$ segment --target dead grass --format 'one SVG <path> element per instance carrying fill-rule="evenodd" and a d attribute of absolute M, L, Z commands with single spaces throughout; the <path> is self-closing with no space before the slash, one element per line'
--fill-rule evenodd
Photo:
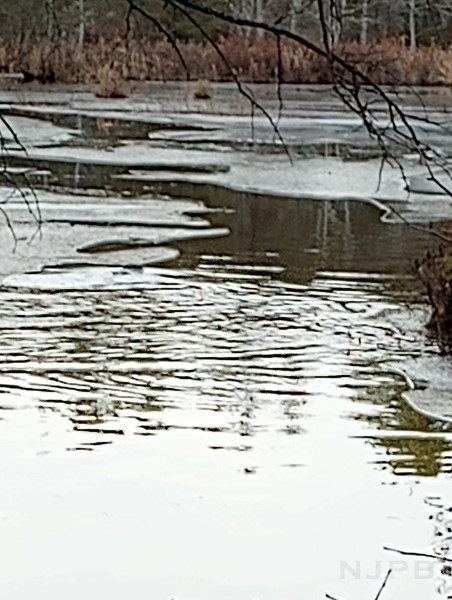
<path fill-rule="evenodd" d="M 34 74 L 37 80 L 47 81 L 49 72 L 56 81 L 66 83 L 97 83 L 101 93 L 115 93 L 120 87 L 120 81 L 135 80 L 186 80 L 186 73 L 171 45 L 165 41 L 136 38 L 128 39 L 128 44 L 120 34 L 108 38 L 96 37 L 86 43 L 83 62 L 73 61 L 77 51 L 76 40 L 65 36 L 53 45 L 44 39 L 35 41 L 8 43 L 0 40 L 0 71 L 17 72 L 24 70 Z M 442 48 L 435 46 L 423 46 L 414 54 L 399 40 L 387 39 L 376 43 L 361 45 L 355 42 L 346 43 L 337 49 L 338 53 L 374 78 L 377 83 L 392 85 L 441 85 L 452 86 L 452 48 Z M 275 81 L 278 59 L 274 39 L 231 36 L 218 39 L 219 46 L 242 81 L 267 83 Z M 327 83 L 330 78 L 328 66 L 323 59 L 293 42 L 287 41 L 282 44 L 283 80 L 288 83 L 307 83 L 312 84 Z M 210 46 L 203 43 L 188 41 L 179 44 L 193 81 L 230 81 L 232 77 L 229 69 Z M 108 68 L 98 66 L 115 64 L 114 73 Z"/>
<path fill-rule="evenodd" d="M 106 64 L 99 69 L 97 74 L 98 82 L 96 89 L 96 96 L 100 98 L 122 98 L 126 97 L 125 82 L 119 71 L 115 66 Z"/>

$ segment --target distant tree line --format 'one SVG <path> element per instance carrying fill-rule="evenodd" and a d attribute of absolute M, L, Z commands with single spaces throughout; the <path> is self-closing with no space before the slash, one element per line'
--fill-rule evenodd
<path fill-rule="evenodd" d="M 338 42 L 355 40 L 366 43 L 389 37 L 401 38 L 413 51 L 419 44 L 429 44 L 434 40 L 445 45 L 452 43 L 452 0 L 324 0 L 325 13 L 333 41 Z M 7 41 L 18 37 L 26 40 L 44 36 L 49 37 L 76 35 L 80 37 L 117 34 L 118 30 L 124 30 L 128 8 L 127 0 L 17 0 L 0 3 L 0 37 Z M 279 23 L 294 32 L 312 39 L 319 39 L 321 32 L 319 26 L 319 6 L 317 0 L 204 0 L 203 4 L 238 16 L 269 23 Z M 176 38 L 186 40 L 199 39 L 199 32 L 178 12 L 155 0 L 142 0 L 141 5 Z M 205 16 L 202 26 L 212 35 L 228 34 L 228 27 L 223 23 Z M 157 36 L 160 32 L 147 21 L 140 24 L 139 19 L 134 19 L 131 25 L 144 36 Z"/>

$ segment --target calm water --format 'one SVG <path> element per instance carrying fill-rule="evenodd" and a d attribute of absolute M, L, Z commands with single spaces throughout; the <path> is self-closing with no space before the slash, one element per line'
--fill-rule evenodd
<path fill-rule="evenodd" d="M 451 490 L 452 430 L 409 409 L 402 397 L 407 382 L 399 373 L 405 362 L 437 352 L 421 331 L 427 314 L 411 277 L 413 257 L 424 252 L 426 238 L 398 224 L 383 225 L 374 206 L 353 202 L 296 201 L 183 184 L 167 187 L 162 183 L 159 190 L 184 198 L 202 198 L 212 211 L 203 217 L 223 236 L 182 242 L 184 235 L 155 238 L 181 251 L 166 266 L 148 266 L 133 218 L 134 197 L 128 199 L 119 223 L 117 205 L 111 216 L 72 226 L 64 216 L 64 235 L 56 236 L 55 223 L 46 224 L 35 246 L 20 248 L 14 275 L 6 278 L 0 292 L 0 442 L 1 446 L 0 545 L 2 590 L 7 599 L 91 597 L 184 600 L 286 600 L 323 598 L 326 593 L 351 600 L 374 597 L 389 566 L 395 570 L 383 597 L 389 600 L 403 596 L 418 600 L 446 598 L 450 584 L 447 569 L 383 551 L 383 545 L 412 551 L 447 553 L 450 530 L 447 503 Z M 76 263 L 63 243 L 74 236 L 84 243 L 129 235 L 129 247 L 115 264 L 113 251 L 96 254 L 97 264 Z M 21 275 L 20 260 L 28 260 L 36 247 L 53 267 Z M 177 218 L 173 227 L 196 227 Z M 150 219 L 156 201 L 147 196 Z M 187 203 L 184 214 L 201 208 Z"/>

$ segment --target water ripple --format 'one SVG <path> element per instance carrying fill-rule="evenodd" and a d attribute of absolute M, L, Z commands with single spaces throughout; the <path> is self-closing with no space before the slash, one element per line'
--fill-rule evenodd
<path fill-rule="evenodd" d="M 155 435 L 168 430 L 187 429 L 230 435 L 234 438 L 253 437 L 264 431 L 296 435 L 306 434 L 318 399 L 354 398 L 364 390 L 397 384 L 393 375 L 383 373 L 378 363 L 389 355 L 413 352 L 413 341 L 382 317 L 400 308 L 385 292 L 385 278 L 352 280 L 326 274 L 318 277 L 310 287 L 283 283 L 269 278 L 265 270 L 238 278 L 234 268 L 213 280 L 205 272 L 217 266 L 212 261 L 199 272 L 147 268 L 126 283 L 111 278 L 105 287 L 106 269 L 71 269 L 11 278 L 0 294 L 0 390 L 4 408 L 33 407 L 63 414 L 75 431 L 89 433 L 93 444 L 124 434 Z M 88 271 L 86 289 L 75 289 Z M 225 447 L 242 449 L 242 442 L 228 442 Z"/>

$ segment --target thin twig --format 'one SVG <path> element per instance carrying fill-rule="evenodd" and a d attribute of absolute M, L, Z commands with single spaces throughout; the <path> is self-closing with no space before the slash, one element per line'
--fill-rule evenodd
<path fill-rule="evenodd" d="M 185 8 L 194 8 L 199 12 L 205 12 L 205 10 L 211 10 L 194 4 L 193 6 L 191 2 L 179 2 L 179 0 L 164 0 L 164 7 L 171 6 L 179 12 L 197 29 L 219 57 L 228 70 L 240 94 L 248 100 L 253 107 L 261 112 L 269 122 L 291 163 L 293 162 L 290 152 L 280 131 L 277 124 L 272 116 L 262 104 L 256 100 L 253 93 L 249 90 L 245 88 L 237 74 L 235 69 L 226 56 L 218 44 L 202 25 Z M 148 11 L 138 6 L 134 0 L 128 0 L 129 4 L 136 10 L 139 10 L 142 16 L 149 18 Z"/>
<path fill-rule="evenodd" d="M 449 237 L 434 229 L 425 227 L 411 223 L 398 211 L 395 208 L 388 204 L 384 205 L 392 212 L 406 225 L 411 229 L 433 236 L 448 244 L 452 244 L 452 238 Z"/>
<path fill-rule="evenodd" d="M 406 551 L 388 547 L 382 547 L 385 551 L 397 553 L 405 556 L 425 558 L 439 560 L 443 562 L 448 562 L 452 563 L 452 559 L 440 555 L 418 552 Z"/>
<path fill-rule="evenodd" d="M 377 596 L 376 594 L 375 600 L 379 600 L 383 592 L 383 591 L 387 584 L 392 572 L 392 569 L 389 569 L 383 582 L 381 586 L 378 591 Z"/>
<path fill-rule="evenodd" d="M 190 82 L 190 73 L 188 67 L 181 51 L 178 46 L 176 41 L 169 31 L 160 23 L 160 21 L 147 11 L 143 9 L 132 0 L 127 0 L 129 5 L 129 16 L 132 11 L 135 11 L 153 23 L 153 24 L 157 29 L 167 40 L 175 52 L 181 64 L 186 76 L 186 80 Z"/>
<path fill-rule="evenodd" d="M 364 124 L 373 138 L 377 137 L 382 149 L 388 149 L 384 139 L 415 151 L 425 163 L 427 169 L 433 181 L 438 181 L 432 170 L 429 152 L 433 153 L 435 160 L 433 164 L 440 165 L 444 172 L 449 172 L 448 166 L 433 148 L 421 141 L 411 121 L 411 115 L 403 110 L 399 104 L 390 97 L 389 92 L 375 82 L 371 76 L 346 59 L 337 54 L 331 46 L 326 21 L 326 17 L 323 11 L 323 2 L 319 0 L 320 21 L 323 33 L 323 47 L 298 34 L 277 25 L 231 15 L 216 9 L 191 0 L 161 0 L 164 7 L 169 5 L 209 16 L 230 24 L 249 29 L 260 30 L 295 42 L 327 60 L 330 67 L 332 80 L 335 84 L 339 78 L 345 85 L 345 74 L 350 78 L 349 84 L 356 90 L 352 98 L 356 102 L 363 89 L 376 94 L 385 104 L 390 116 L 391 131 L 385 130 L 378 134 L 367 105 L 361 103 L 355 104 L 351 101 L 349 108 L 363 119 Z M 406 131 L 402 130 L 397 122 L 397 118 Z M 333 67 L 338 67 L 343 70 L 342 74 Z M 422 120 L 417 116 L 417 121 Z M 190 15 L 192 22 L 194 18 Z"/>

